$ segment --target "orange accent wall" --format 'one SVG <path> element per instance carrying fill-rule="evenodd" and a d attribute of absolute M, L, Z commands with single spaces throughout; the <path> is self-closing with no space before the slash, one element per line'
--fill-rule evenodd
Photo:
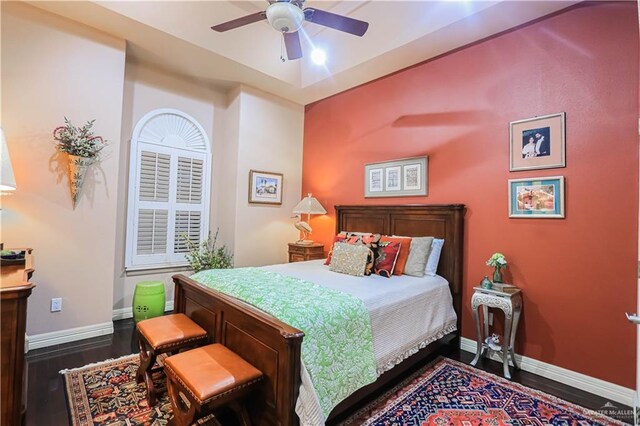
<path fill-rule="evenodd" d="M 302 195 L 311 191 L 330 213 L 312 220 L 314 240 L 330 244 L 335 224 L 334 204 L 466 203 L 464 256 L 464 295 L 462 335 L 475 340 L 469 300 L 473 286 L 492 271 L 483 263 L 495 251 L 503 252 L 510 263 L 506 277 L 524 290 L 523 319 L 518 334 L 516 353 L 635 389 L 636 328 L 626 321 L 624 311 L 636 311 L 638 242 L 638 47 L 637 3 L 602 3 L 583 5 L 318 102 L 306 107 Z M 566 168 L 509 173 L 509 121 L 566 111 Z M 364 163 L 422 155 L 429 155 L 428 197 L 364 199 Z M 508 219 L 507 179 L 556 175 L 566 176 L 566 219 Z"/>

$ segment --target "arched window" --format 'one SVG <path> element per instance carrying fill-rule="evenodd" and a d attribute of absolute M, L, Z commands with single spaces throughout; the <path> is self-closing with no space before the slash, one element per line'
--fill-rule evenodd
<path fill-rule="evenodd" d="M 197 121 L 183 112 L 172 109 L 157 109 L 146 114 L 135 126 L 131 143 L 129 180 L 126 258 L 125 267 L 131 270 L 157 267 L 180 266 L 186 264 L 184 254 L 187 250 L 186 237 L 197 244 L 208 235 L 211 175 L 211 147 L 205 131 Z"/>

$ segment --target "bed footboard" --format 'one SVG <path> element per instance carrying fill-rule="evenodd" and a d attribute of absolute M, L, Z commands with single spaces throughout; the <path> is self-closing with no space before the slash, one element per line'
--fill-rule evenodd
<path fill-rule="evenodd" d="M 175 284 L 174 309 L 175 313 L 184 313 L 206 330 L 210 337 L 210 341 L 223 344 L 262 371 L 265 379 L 259 389 L 249 397 L 248 406 L 253 422 L 257 424 L 297 425 L 298 419 L 294 410 L 300 385 L 300 349 L 304 334 L 299 330 L 290 326 L 239 300 L 214 290 L 202 286 L 183 275 L 174 275 L 173 279 Z"/>

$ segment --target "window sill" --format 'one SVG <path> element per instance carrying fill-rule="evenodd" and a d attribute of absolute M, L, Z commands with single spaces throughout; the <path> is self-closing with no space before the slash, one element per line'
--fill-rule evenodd
<path fill-rule="evenodd" d="M 151 273 L 166 273 L 175 272 L 192 271 L 190 265 L 186 263 L 179 263 L 181 264 L 169 265 L 140 265 L 125 267 L 125 274 L 128 276 L 132 276 L 147 275 Z"/>

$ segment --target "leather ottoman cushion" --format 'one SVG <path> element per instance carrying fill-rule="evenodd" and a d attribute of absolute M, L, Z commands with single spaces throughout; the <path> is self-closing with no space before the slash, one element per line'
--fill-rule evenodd
<path fill-rule="evenodd" d="M 181 313 L 168 315 L 140 321 L 137 325 L 138 330 L 152 347 L 155 350 L 162 347 L 197 339 L 206 338 L 206 331 L 199 326 L 184 314 Z"/>
<path fill-rule="evenodd" d="M 169 373 L 173 373 L 192 394 L 202 402 L 221 395 L 226 392 L 241 388 L 261 378 L 262 373 L 235 353 L 220 344 L 212 344 L 206 346 L 183 352 L 165 359 L 164 363 Z"/>

